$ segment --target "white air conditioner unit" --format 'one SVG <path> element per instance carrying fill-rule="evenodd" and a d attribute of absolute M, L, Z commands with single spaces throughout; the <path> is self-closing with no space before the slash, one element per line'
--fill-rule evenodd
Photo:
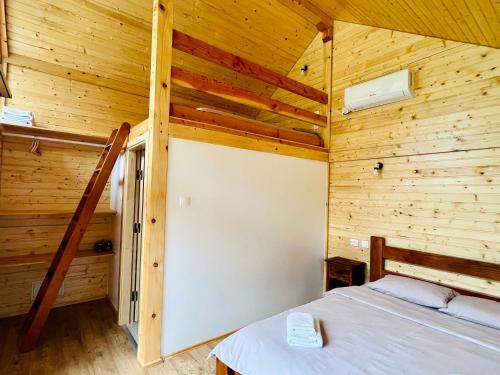
<path fill-rule="evenodd" d="M 351 112 L 395 102 L 413 97 L 413 74 L 407 69 L 400 71 L 346 88 L 345 90 L 343 114 L 347 114 Z"/>

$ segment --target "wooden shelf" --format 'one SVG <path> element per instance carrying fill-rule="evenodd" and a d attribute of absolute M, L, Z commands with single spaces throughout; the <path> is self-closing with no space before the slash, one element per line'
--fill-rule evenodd
<path fill-rule="evenodd" d="M 106 145 L 107 137 L 96 136 L 64 132 L 32 126 L 13 125 L 0 123 L 0 134 L 7 133 L 21 135 L 35 136 L 42 137 L 64 140 L 81 142 L 99 144 Z"/>
<path fill-rule="evenodd" d="M 14 211 L 4 210 L 0 210 L 0 218 L 5 217 L 28 217 L 51 216 L 69 216 L 74 214 L 74 210 L 69 210 L 37 211 L 22 211 L 18 210 Z M 108 216 L 115 215 L 117 212 L 114 210 L 109 209 L 107 210 L 96 210 L 93 216 Z"/>
<path fill-rule="evenodd" d="M 34 254 L 18 256 L 6 257 L 0 257 L 0 268 L 4 268 L 20 266 L 26 266 L 40 264 L 47 264 L 51 262 L 55 254 L 56 253 L 51 253 L 47 254 Z M 78 251 L 75 259 L 83 258 L 96 257 L 110 257 L 114 255 L 114 252 L 105 252 L 101 253 L 91 250 L 86 250 L 84 251 Z"/>

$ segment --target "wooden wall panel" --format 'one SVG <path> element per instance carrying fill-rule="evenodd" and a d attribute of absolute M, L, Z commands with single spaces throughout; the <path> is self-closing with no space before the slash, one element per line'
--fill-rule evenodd
<path fill-rule="evenodd" d="M 387 156 L 408 155 L 492 147 L 500 146 L 500 128 L 498 124 L 500 108 L 497 104 L 500 93 L 499 77 L 497 69 L 500 59 L 500 51 L 491 48 L 444 41 L 436 39 L 338 22 L 336 30 L 333 77 L 334 87 L 332 95 L 332 157 L 335 161 L 364 159 Z M 346 116 L 342 115 L 344 89 L 351 85 L 397 71 L 408 67 L 415 75 L 415 98 L 401 102 L 352 113 Z"/>
<path fill-rule="evenodd" d="M 351 247 L 348 239 L 368 240 L 371 235 L 387 237 L 388 245 L 500 263 L 500 114 L 497 66 L 500 62 L 499 50 L 340 22 L 336 21 L 334 33 L 332 131 L 330 162 L 329 256 L 340 255 L 369 262 L 369 250 Z M 402 102 L 377 107 L 343 116 L 341 112 L 344 87 L 408 67 L 416 74 L 416 97 Z M 406 270 L 433 280 L 443 280 L 500 296 L 499 283 L 393 264 L 393 268 Z M 373 168 L 380 160 L 385 165 L 380 176 L 373 176 Z"/>
<path fill-rule="evenodd" d="M 147 117 L 147 98 L 101 87 L 35 71 L 9 64 L 8 69 L 8 79 L 13 97 L 6 100 L 6 105 L 34 112 L 35 126 L 76 133 L 97 135 L 108 137 L 112 129 L 119 127 L 122 122 L 138 123 Z"/>
<path fill-rule="evenodd" d="M 64 0 L 40 0 L 35 3 L 28 0 L 7 0 L 6 5 L 9 45 L 10 53 L 25 56 L 79 70 L 128 83 L 148 87 L 149 55 L 149 46 L 150 30 L 143 24 L 116 19 L 121 14 L 112 12 L 90 1 Z M 127 1 L 116 1 L 116 6 Z"/>
<path fill-rule="evenodd" d="M 16 261 L 29 262 L 32 256 L 54 253 L 57 249 L 77 204 L 94 168 L 100 153 L 99 148 L 44 141 L 40 141 L 41 157 L 27 152 L 32 140 L 3 136 L 1 141 L 0 176 L 0 317 L 15 315 L 27 312 L 30 306 L 32 282 L 42 280 L 48 268 L 48 264 L 41 264 L 26 266 L 5 266 L 4 259 L 16 257 Z M 95 258 L 77 258 L 72 265 L 65 282 L 64 296 L 57 299 L 56 306 L 106 297 L 108 287 L 108 280 L 110 271 L 109 258 Z M 111 239 L 113 213 L 109 210 L 110 190 L 108 185 L 98 206 L 99 213 L 94 216 L 81 242 L 80 251 L 92 250 L 95 242 L 104 239 Z"/>
<path fill-rule="evenodd" d="M 55 306 L 59 306 L 82 302 L 106 297 L 108 289 L 109 258 L 77 258 L 73 262 L 67 274 L 64 284 L 64 295 L 56 299 Z M 41 264 L 27 267 L 22 266 L 18 267 L 4 268 L 0 269 L 0 318 L 10 316 L 23 314 L 28 312 L 32 302 L 31 300 L 32 284 L 34 282 L 43 280 L 49 266 Z"/>
<path fill-rule="evenodd" d="M 6 215 L 0 213 L 0 263 L 2 258 L 29 255 L 55 253 L 65 232 L 71 218 L 71 213 L 67 213 L 41 214 L 31 213 L 23 215 Z M 82 251 L 93 250 L 95 242 L 105 239 L 110 239 L 111 234 L 112 214 L 98 213 L 93 218 L 83 238 L 79 248 Z"/>
<path fill-rule="evenodd" d="M 95 167 L 101 151 L 101 148 L 44 141 L 40 141 L 41 156 L 28 152 L 31 140 L 5 136 L 3 140 L 2 151 L 2 160 L 0 176 L 0 211 L 28 211 L 33 212 L 56 211 L 70 211 L 75 209 Z M 98 205 L 98 210 L 109 210 L 109 199 L 110 189 L 109 182 Z"/>
<path fill-rule="evenodd" d="M 294 65 L 287 75 L 288 77 L 318 89 L 326 91 L 327 64 L 325 64 L 329 52 L 327 49 L 330 44 L 323 43 L 322 38 L 322 33 L 318 33 Z M 272 96 L 275 99 L 313 112 L 318 111 L 323 115 L 327 115 L 326 110 L 327 106 L 313 101 L 303 97 L 282 89 L 276 89 Z M 304 128 L 309 130 L 313 130 L 313 125 L 296 120 L 283 117 L 276 114 L 262 111 L 257 116 L 258 120 L 283 126 L 293 128 Z M 305 65 L 309 66 L 305 75 L 301 74 L 301 68 Z"/>

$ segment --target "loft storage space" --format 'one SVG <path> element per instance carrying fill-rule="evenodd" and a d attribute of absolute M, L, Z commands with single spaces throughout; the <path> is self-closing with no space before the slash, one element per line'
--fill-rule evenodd
<path fill-rule="evenodd" d="M 309 111 L 225 82 L 177 67 L 171 66 L 171 80 L 174 85 L 184 88 L 198 91 L 237 103 L 246 106 L 280 115 L 302 123 L 309 123 L 308 130 L 300 129 L 301 126 L 286 128 L 269 124 L 218 110 L 191 107 L 174 103 L 170 104 L 170 123 L 217 131 L 280 143 L 309 149 L 321 152 L 326 152 L 320 130 L 328 127 L 328 116 Z M 329 95 L 322 91 L 280 74 L 258 64 L 223 50 L 179 31 L 173 29 L 172 36 L 172 47 L 178 50 L 218 65 L 242 75 L 248 76 L 322 104 L 327 108 Z"/>

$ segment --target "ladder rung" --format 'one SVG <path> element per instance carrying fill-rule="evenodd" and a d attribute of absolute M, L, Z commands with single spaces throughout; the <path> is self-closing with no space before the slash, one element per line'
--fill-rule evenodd
<path fill-rule="evenodd" d="M 112 143 L 108 144 L 104 147 L 104 151 L 105 149 L 106 151 L 110 149 L 111 149 L 112 145 Z"/>

